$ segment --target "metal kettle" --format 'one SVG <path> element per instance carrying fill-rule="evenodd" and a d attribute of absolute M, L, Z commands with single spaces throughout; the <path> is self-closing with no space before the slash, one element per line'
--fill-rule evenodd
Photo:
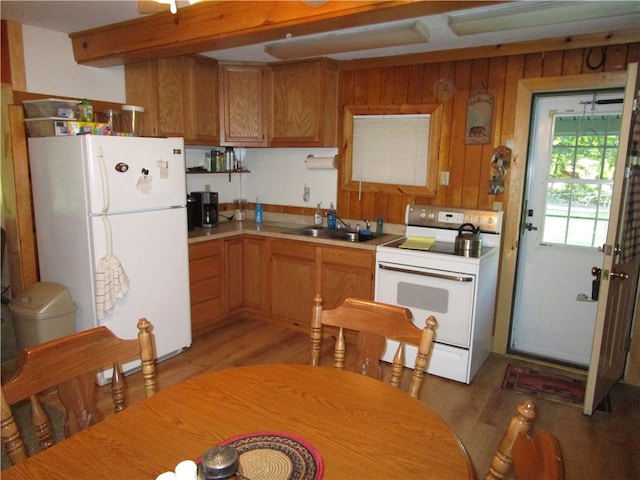
<path fill-rule="evenodd" d="M 482 246 L 482 239 L 480 233 L 480 228 L 470 223 L 466 223 L 459 226 L 458 234 L 455 239 L 455 249 L 456 253 L 471 256 L 479 256 Z"/>

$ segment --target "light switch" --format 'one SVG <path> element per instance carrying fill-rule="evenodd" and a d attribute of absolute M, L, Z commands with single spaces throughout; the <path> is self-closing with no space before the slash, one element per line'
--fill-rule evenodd
<path fill-rule="evenodd" d="M 447 171 L 442 171 L 440 177 L 440 185 L 449 185 L 449 172 Z"/>

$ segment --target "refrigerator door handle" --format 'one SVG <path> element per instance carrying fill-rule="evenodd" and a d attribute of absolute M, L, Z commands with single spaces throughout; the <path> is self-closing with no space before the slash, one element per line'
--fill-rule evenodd
<path fill-rule="evenodd" d="M 103 155 L 102 146 L 97 146 L 97 157 L 98 163 L 101 173 L 101 178 L 103 193 L 103 204 L 102 213 L 107 213 L 110 207 L 109 185 L 108 181 L 106 165 L 104 159 Z"/>

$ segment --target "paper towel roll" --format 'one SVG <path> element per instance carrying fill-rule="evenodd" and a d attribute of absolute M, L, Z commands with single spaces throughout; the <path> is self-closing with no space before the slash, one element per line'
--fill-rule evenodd
<path fill-rule="evenodd" d="M 337 169 L 337 156 L 329 157 L 316 157 L 313 155 L 308 155 L 305 161 L 306 165 L 308 169 Z"/>

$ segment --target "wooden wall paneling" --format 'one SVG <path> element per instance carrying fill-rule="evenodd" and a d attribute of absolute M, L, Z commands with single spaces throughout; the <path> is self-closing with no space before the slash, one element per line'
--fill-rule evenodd
<path fill-rule="evenodd" d="M 621 71 L 626 70 L 627 66 L 627 56 L 628 50 L 627 45 L 614 45 L 606 47 L 606 58 L 604 66 L 604 71 Z"/>
<path fill-rule="evenodd" d="M 451 162 L 449 168 L 450 173 L 448 194 L 447 199 L 447 205 L 457 207 L 462 206 L 462 199 L 464 182 L 466 155 L 467 149 L 464 140 L 466 117 L 466 109 L 470 85 L 471 65 L 471 61 L 463 61 L 455 63 L 454 67 L 455 71 L 455 93 L 453 97 L 453 116 L 451 122 L 451 134 L 450 138 L 451 150 Z"/>
<path fill-rule="evenodd" d="M 367 77 L 367 94 L 365 103 L 373 105 L 380 104 L 380 93 L 381 75 L 381 71 L 378 67 L 364 71 Z"/>
<path fill-rule="evenodd" d="M 389 104 L 393 104 L 393 91 L 395 75 L 395 69 L 392 67 L 388 67 L 386 68 L 381 68 L 380 94 L 379 92 L 380 98 L 379 104 L 385 105 Z"/>
<path fill-rule="evenodd" d="M 503 133 L 503 124 L 505 99 L 504 95 L 506 74 L 506 57 L 496 57 L 489 60 L 489 71 L 488 90 L 494 97 L 494 104 L 493 143 L 492 148 L 495 146 L 505 145 L 507 140 Z M 485 158 L 485 167 L 488 169 L 487 182 L 479 188 L 484 188 L 487 193 L 485 198 L 486 204 L 480 208 L 494 209 L 494 202 L 503 202 L 503 194 L 498 194 L 492 195 L 488 194 L 488 180 L 491 176 L 493 172 L 491 168 L 490 161 L 493 152 L 490 152 L 488 158 Z"/>
<path fill-rule="evenodd" d="M 485 160 L 489 152 L 493 150 L 493 142 L 495 110 L 488 126 L 491 128 L 492 136 L 489 144 L 473 145 L 468 146 L 465 156 L 465 167 L 463 185 L 462 206 L 466 208 L 476 208 L 486 202 L 487 195 L 486 180 L 488 180 L 488 169 L 484 168 L 486 163 L 488 165 L 490 157 Z M 480 91 L 488 92 L 489 59 L 484 58 L 471 61 L 471 71 L 469 93 L 470 96 Z"/>
<path fill-rule="evenodd" d="M 389 195 L 384 194 L 376 193 L 374 203 L 375 217 L 372 221 L 377 221 L 378 215 L 382 215 L 384 224 L 388 221 L 389 216 L 388 209 L 388 201 Z"/>
<path fill-rule="evenodd" d="M 440 70 L 437 64 L 424 64 L 422 70 L 422 97 L 420 103 L 429 104 L 438 103 L 438 100 L 436 96 L 436 86 L 440 76 Z"/>
<path fill-rule="evenodd" d="M 404 224 L 404 217 L 406 206 L 409 202 L 401 195 L 388 195 L 388 218 L 387 222 L 389 223 Z"/>
<path fill-rule="evenodd" d="M 544 63 L 544 55 L 540 53 L 532 53 L 524 56 L 524 74 L 523 74 L 525 78 L 534 77 L 538 77 L 542 76 L 542 72 Z"/>
<path fill-rule="evenodd" d="M 409 74 L 408 67 L 404 66 L 399 66 L 394 68 L 393 92 L 392 103 L 396 105 L 400 105 L 408 103 L 407 101 L 408 95 L 408 90 Z"/>
<path fill-rule="evenodd" d="M 367 71 L 359 71 L 354 74 L 353 93 L 353 99 L 352 104 L 362 105 L 363 104 L 367 104 Z"/>
<path fill-rule="evenodd" d="M 423 103 L 423 88 L 424 74 L 423 72 L 426 66 L 422 65 L 413 65 L 408 67 L 407 104 L 418 104 Z"/>
<path fill-rule="evenodd" d="M 552 51 L 550 52 L 544 52 L 540 55 L 542 55 L 543 63 L 543 67 L 541 76 L 557 76 L 561 75 L 564 56 L 562 51 Z"/>
<path fill-rule="evenodd" d="M 585 67 L 584 57 L 585 59 L 584 49 L 575 49 L 573 50 L 567 50 L 559 53 L 562 55 L 562 69 L 560 72 L 551 74 L 545 74 L 544 76 L 575 75 L 585 73 L 594 73 Z M 599 54 L 596 48 L 596 52 L 595 54 L 599 61 Z M 597 69 L 597 71 L 601 71 L 601 69 Z M 537 75 L 542 76 L 544 75 Z"/>
<path fill-rule="evenodd" d="M 344 105 L 354 104 L 354 79 L 357 71 L 344 71 L 344 70 L 340 72 L 340 82 L 342 89 L 342 96 L 343 104 L 339 106 L 342 110 L 344 107 Z"/>
<path fill-rule="evenodd" d="M 439 65 L 439 68 L 431 65 L 427 66 L 432 68 L 437 71 L 436 79 L 432 86 L 435 103 L 442 103 L 442 116 L 440 138 L 438 165 L 438 172 L 450 171 L 451 159 L 451 142 L 450 144 L 452 118 L 453 114 L 453 103 L 452 99 L 443 98 L 439 96 L 439 92 L 437 88 L 439 82 L 454 79 L 454 66 L 453 62 L 447 62 Z M 446 205 L 449 187 L 440 185 L 438 180 L 435 199 L 428 204 L 441 205 Z"/>
<path fill-rule="evenodd" d="M 629 63 L 640 62 L 640 43 L 634 43 L 636 44 L 632 44 L 628 45 L 627 52 L 627 58 L 625 63 Z"/>

